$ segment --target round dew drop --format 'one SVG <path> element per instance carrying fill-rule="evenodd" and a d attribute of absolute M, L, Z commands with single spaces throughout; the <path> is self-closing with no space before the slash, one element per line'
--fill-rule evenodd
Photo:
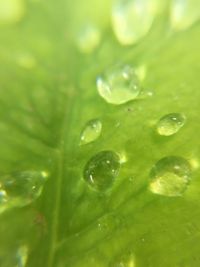
<path fill-rule="evenodd" d="M 157 126 L 157 130 L 158 134 L 165 136 L 170 136 L 178 132 L 184 125 L 186 120 L 184 115 L 183 115 L 179 113 L 171 113 L 164 116 L 158 121 Z"/>
<path fill-rule="evenodd" d="M 83 176 L 86 182 L 94 189 L 98 191 L 105 191 L 109 189 L 113 184 L 115 180 L 119 173 L 120 167 L 120 157 L 115 152 L 111 151 L 102 151 L 92 157 L 87 163 L 84 169 Z"/>
<path fill-rule="evenodd" d="M 97 79 L 97 89 L 100 96 L 107 102 L 113 104 L 119 105 L 125 103 L 134 99 L 139 95 L 140 89 L 139 80 L 134 70 L 131 66 L 127 65 L 115 65 L 106 71 L 100 76 Z"/>
<path fill-rule="evenodd" d="M 94 25 L 90 24 L 87 24 L 81 29 L 76 38 L 76 44 L 80 52 L 88 54 L 93 52 L 98 46 L 100 42 L 101 38 L 101 34 L 99 29 Z"/>
<path fill-rule="evenodd" d="M 200 16 L 200 4 L 199 0 L 172 0 L 171 2 L 170 15 L 170 19 L 172 28 L 176 31 L 180 30 L 184 30 L 188 28 L 194 24 L 195 22 L 199 20 Z"/>
<path fill-rule="evenodd" d="M 15 172 L 1 177 L 0 180 L 0 193 L 3 197 L 3 202 L 1 196 L 0 197 L 0 213 L 9 208 L 14 207 L 22 207 L 30 204 L 34 201 L 41 195 L 43 188 L 45 182 L 46 182 L 48 175 L 46 172 L 42 171 L 23 171 L 19 172 Z"/>
<path fill-rule="evenodd" d="M 88 121 L 84 127 L 82 132 L 81 134 L 80 141 L 80 145 L 84 145 L 94 141 L 101 135 L 102 128 L 102 124 L 100 120 L 98 119 L 95 119 Z"/>
<path fill-rule="evenodd" d="M 158 7 L 157 8 L 158 2 L 154 0 L 115 0 L 112 10 L 112 21 L 113 29 L 118 40 L 122 45 L 130 45 L 136 43 L 143 37 L 148 33 L 153 23 Z"/>
<path fill-rule="evenodd" d="M 150 176 L 150 183 L 149 188 L 151 192 L 157 194 L 169 197 L 175 197 L 180 196 L 184 193 L 188 186 L 190 179 L 191 174 L 191 170 L 189 162 L 185 159 L 181 157 L 171 156 L 170 157 L 166 157 L 158 161 L 154 166 L 151 171 Z"/>

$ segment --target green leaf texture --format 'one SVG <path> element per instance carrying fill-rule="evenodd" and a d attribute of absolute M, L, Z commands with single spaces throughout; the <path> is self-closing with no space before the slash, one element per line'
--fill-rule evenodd
<path fill-rule="evenodd" d="M 200 61 L 200 25 L 197 18 L 189 20 L 200 7 L 199 1 L 181 1 L 181 5 L 187 2 L 191 5 L 184 14 L 183 21 L 190 20 L 188 25 L 178 29 L 172 25 L 170 11 L 174 1 L 155 1 L 160 10 L 155 14 L 152 26 L 144 36 L 131 45 L 120 44 L 115 35 L 112 27 L 111 16 L 114 3 L 107 0 L 88 0 L 82 1 L 56 0 L 17 0 L 0 0 L 0 10 L 5 6 L 5 11 L 0 11 L 0 173 L 2 177 L 15 177 L 17 173 L 30 171 L 47 173 L 48 177 L 39 196 L 28 204 L 10 206 L 0 213 L 0 267 L 164 267 L 200 267 L 200 174 L 199 163 L 200 157 L 199 140 L 200 132 L 199 113 L 200 89 L 199 85 Z M 100 96 L 96 88 L 96 77 L 114 64 L 128 64 L 146 73 L 141 81 L 141 92 L 137 99 L 121 105 L 109 104 Z M 170 197 L 153 193 L 149 189 L 151 169 L 160 159 L 172 156 L 182 157 L 191 164 L 190 184 L 181 196 Z M 88 161 L 100 151 L 113 151 L 127 159 L 121 164 L 119 173 L 110 189 L 104 192 L 93 189 L 84 178 L 84 169 Z M 185 125 L 174 135 L 166 137 L 156 133 L 156 124 L 159 119 L 169 113 L 182 113 L 186 119 Z M 77 45 L 77 37 L 83 26 L 88 23 L 97 27 L 100 40 L 97 46 L 88 53 L 81 51 Z M 80 145 L 80 136 L 84 126 L 89 121 L 98 118 L 102 124 L 102 134 L 91 143 Z M 148 16 L 144 11 L 143 17 Z"/>

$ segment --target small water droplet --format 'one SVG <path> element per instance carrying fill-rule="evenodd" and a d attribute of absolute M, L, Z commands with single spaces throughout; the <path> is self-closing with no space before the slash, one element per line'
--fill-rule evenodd
<path fill-rule="evenodd" d="M 79 32 L 76 38 L 76 44 L 79 50 L 83 53 L 92 53 L 98 46 L 100 42 L 101 36 L 100 31 L 96 26 L 91 24 L 86 24 L 88 25 L 84 25 Z"/>
<path fill-rule="evenodd" d="M 151 27 L 157 10 L 157 5 L 158 5 L 157 1 L 153 0 L 116 0 L 113 6 L 112 11 L 112 19 L 113 29 L 119 42 L 123 45 L 128 45 L 133 44 L 139 41 L 143 37 L 147 34 Z"/>
<path fill-rule="evenodd" d="M 2 176 L 0 179 L 0 193 L 1 197 L 0 198 L 3 199 L 0 203 L 0 213 L 9 208 L 14 207 L 22 207 L 27 205 L 31 203 L 39 197 L 42 192 L 44 184 L 47 179 L 48 175 L 48 173 L 44 171 L 22 171 L 20 172 L 16 172 L 6 175 Z"/>
<path fill-rule="evenodd" d="M 80 145 L 88 144 L 89 143 L 96 140 L 100 135 L 101 133 L 102 128 L 102 124 L 100 120 L 98 119 L 94 119 L 89 121 L 88 121 L 85 126 L 81 134 L 80 141 Z"/>
<path fill-rule="evenodd" d="M 200 9 L 199 0 L 172 0 L 171 3 L 171 16 L 170 16 L 172 28 L 175 30 L 184 30 L 186 29 L 196 22 L 200 17 Z"/>
<path fill-rule="evenodd" d="M 161 135 L 165 136 L 169 136 L 174 134 L 178 132 L 183 126 L 184 125 L 186 120 L 184 115 L 183 115 L 179 113 L 171 113 L 162 117 L 159 121 L 157 125 L 157 132 Z"/>
<path fill-rule="evenodd" d="M 106 102 L 117 105 L 125 103 L 136 98 L 138 95 L 140 91 L 140 87 L 138 78 L 133 68 L 128 65 L 116 65 L 118 66 L 114 66 L 106 71 L 103 75 L 98 77 L 97 80 L 97 88 L 100 95 Z"/>
<path fill-rule="evenodd" d="M 15 23 L 21 20 L 24 15 L 25 11 L 25 5 L 24 0 L 1 0 L 0 3 L 0 24 Z"/>
<path fill-rule="evenodd" d="M 87 163 L 85 167 L 83 175 L 85 180 L 93 189 L 101 191 L 105 191 L 111 187 L 119 173 L 120 165 L 120 157 L 115 152 L 111 151 L 102 151 L 92 157 Z"/>
<path fill-rule="evenodd" d="M 150 175 L 151 180 L 149 188 L 153 193 L 166 196 L 171 197 L 181 196 L 187 188 L 188 185 L 190 180 L 191 170 L 189 162 L 185 159 L 181 157 L 171 156 L 170 157 L 166 157 L 158 161 L 152 169 Z"/>
<path fill-rule="evenodd" d="M 28 247 L 24 245 L 25 246 L 21 246 L 18 250 L 16 255 L 17 261 L 17 267 L 25 267 L 27 262 L 28 256 Z"/>

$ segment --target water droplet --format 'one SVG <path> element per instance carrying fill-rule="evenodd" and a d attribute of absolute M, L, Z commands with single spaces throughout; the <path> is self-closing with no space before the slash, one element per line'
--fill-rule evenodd
<path fill-rule="evenodd" d="M 94 141 L 100 136 L 102 128 L 102 124 L 100 120 L 98 119 L 95 119 L 88 121 L 84 128 L 81 134 L 80 146 L 91 142 Z"/>
<path fill-rule="evenodd" d="M 87 183 L 95 190 L 104 191 L 110 188 L 114 182 L 116 177 L 118 176 L 120 167 L 120 157 L 115 152 L 111 151 L 102 151 L 92 157 L 87 163 L 84 170 L 84 178 Z"/>
<path fill-rule="evenodd" d="M 117 38 L 122 45 L 128 45 L 133 44 L 137 42 L 148 33 L 152 25 L 157 9 L 158 2 L 154 0 L 116 0 L 113 6 L 112 11 L 112 19 L 113 29 L 115 33 Z"/>
<path fill-rule="evenodd" d="M 149 188 L 153 193 L 166 196 L 171 197 L 181 196 L 187 188 L 188 185 L 190 180 L 191 170 L 189 162 L 185 159 L 181 157 L 171 156 L 170 157 L 166 157 L 158 161 L 152 169 L 150 175 L 151 180 Z"/>
<path fill-rule="evenodd" d="M 48 173 L 44 171 L 23 171 L 21 172 L 16 172 L 6 175 L 2 176 L 0 179 L 0 199 L 3 201 L 0 201 L 0 213 L 9 208 L 14 207 L 22 207 L 27 205 L 31 203 L 39 197 L 42 192 L 44 184 L 47 179 L 48 175 Z"/>
<path fill-rule="evenodd" d="M 162 117 L 159 121 L 157 125 L 157 132 L 161 135 L 165 136 L 169 136 L 174 134 L 178 132 L 183 125 L 184 125 L 186 120 L 184 115 L 183 115 L 179 113 L 171 113 Z"/>
<path fill-rule="evenodd" d="M 171 3 L 171 15 L 170 20 L 171 18 L 171 24 L 174 30 L 183 30 L 188 28 L 189 27 L 198 20 L 199 20 L 200 16 L 200 9 L 199 0 L 172 0 Z"/>
<path fill-rule="evenodd" d="M 24 0 L 1 0 L 0 3 L 0 24 L 15 23 L 21 20 L 24 15 L 25 11 L 25 7 Z"/>
<path fill-rule="evenodd" d="M 87 24 L 82 27 L 76 38 L 76 44 L 79 50 L 83 53 L 92 53 L 98 46 L 100 42 L 101 36 L 100 31 L 96 26 L 91 24 Z"/>
<path fill-rule="evenodd" d="M 28 247 L 24 245 L 25 246 L 21 246 L 18 250 L 16 255 L 17 263 L 17 267 L 25 267 L 27 262 L 28 256 Z"/>
<path fill-rule="evenodd" d="M 136 98 L 138 95 L 140 91 L 139 81 L 137 76 L 134 70 L 128 65 L 119 65 L 111 68 L 106 71 L 103 75 L 98 77 L 97 80 L 97 88 L 100 95 L 106 101 L 109 103 L 118 105 L 121 104 L 125 103 Z"/>

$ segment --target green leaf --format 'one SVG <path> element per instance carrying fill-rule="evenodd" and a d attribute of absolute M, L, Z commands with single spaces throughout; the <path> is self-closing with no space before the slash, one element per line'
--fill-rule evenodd
<path fill-rule="evenodd" d="M 200 126 L 199 121 L 199 104 L 200 94 L 199 87 L 200 55 L 199 51 L 200 35 L 199 12 L 199 1 L 152 1 L 157 9 L 152 13 L 142 13 L 137 22 L 134 17 L 139 32 L 134 42 L 128 45 L 123 43 L 123 37 L 115 36 L 111 16 L 114 2 L 103 0 L 72 1 L 12 0 L 0 0 L 0 180 L 0 267 L 7 267 L 93 267 L 119 266 L 128 267 L 158 267 L 185 266 L 196 267 L 200 265 L 200 247 L 199 160 L 200 156 L 199 143 Z M 118 64 L 129 65 L 135 69 L 140 81 L 140 94 L 136 99 L 120 105 L 109 104 L 100 96 L 96 87 L 96 78 Z M 172 136 L 164 136 L 157 134 L 156 126 L 162 117 L 172 113 L 184 114 L 185 122 Z M 93 164 L 88 173 L 112 178 L 108 190 L 104 190 L 106 183 L 101 188 L 93 188 L 92 182 L 88 183 L 84 175 L 84 169 Z M 93 142 L 80 145 L 81 134 L 90 121 L 97 120 L 101 122 L 100 132 L 87 138 Z M 98 152 L 111 151 L 110 158 L 114 172 L 110 172 L 103 153 L 98 164 Z M 139 27 L 145 16 L 153 16 L 151 29 Z M 165 183 L 177 179 L 179 188 L 173 184 L 165 190 L 155 190 L 155 186 L 165 186 Z M 183 172 L 174 169 L 180 163 L 188 162 Z M 153 191 L 151 176 L 153 168 L 155 180 L 158 171 L 163 177 L 153 181 Z M 168 173 L 161 173 L 159 168 L 176 173 L 168 177 Z M 164 166 L 172 156 L 175 161 Z M 179 195 L 169 192 L 180 189 Z M 120 157 L 120 169 L 116 162 Z"/>

